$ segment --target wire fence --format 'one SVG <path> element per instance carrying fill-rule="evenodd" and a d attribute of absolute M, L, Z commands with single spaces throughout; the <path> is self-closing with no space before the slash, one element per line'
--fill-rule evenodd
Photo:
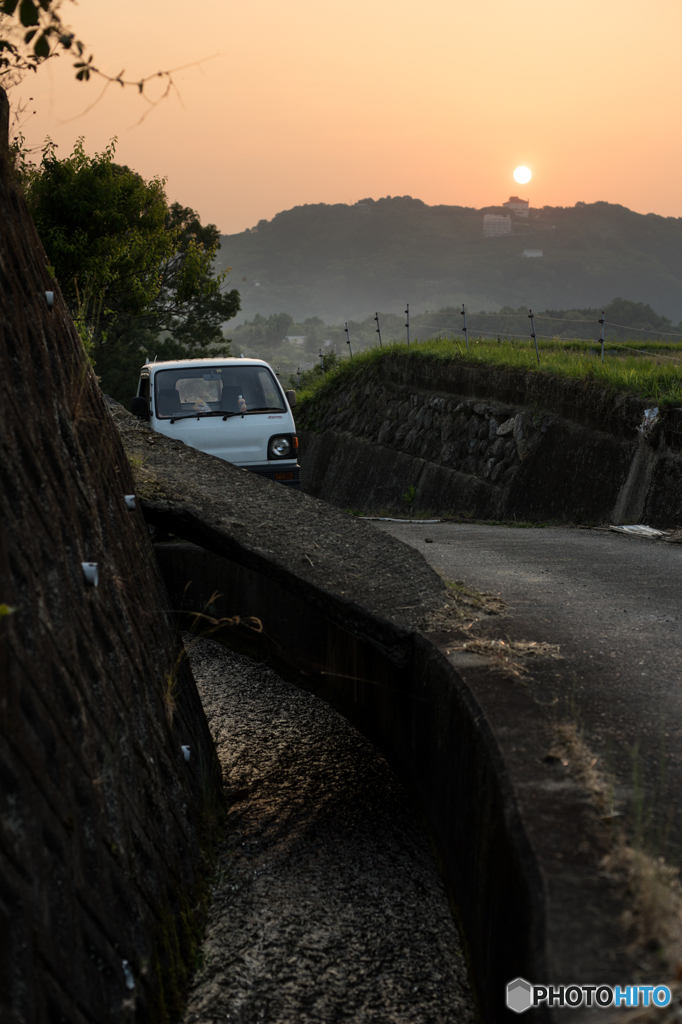
<path fill-rule="evenodd" d="M 647 334 L 653 340 L 668 338 L 682 339 L 682 333 L 618 324 L 604 319 L 604 315 L 594 323 L 598 325 L 599 337 L 563 337 L 556 334 L 543 334 L 536 332 L 535 322 L 590 325 L 592 320 L 557 317 L 534 313 L 530 309 L 528 314 L 512 313 L 467 313 L 464 306 L 459 314 L 438 314 L 438 322 L 425 322 L 418 316 L 410 325 L 409 303 L 406 310 L 407 320 L 405 324 L 407 344 L 429 340 L 423 336 L 425 331 L 430 332 L 429 337 L 447 335 L 453 340 L 460 340 L 463 334 L 468 352 L 471 338 L 492 338 L 507 342 L 522 341 L 522 331 L 513 331 L 509 321 L 517 321 L 526 315 L 529 321 L 528 342 L 534 342 L 538 364 L 541 360 L 537 342 L 547 342 L 558 346 L 577 343 L 599 345 L 603 363 L 605 349 L 670 360 L 674 363 L 682 363 L 682 350 L 679 354 L 635 348 L 632 344 L 619 344 L 615 341 L 605 339 L 605 329 L 609 327 L 620 330 Z M 507 321 L 500 331 L 477 329 L 475 320 L 497 318 Z M 376 332 L 379 336 L 379 345 L 383 346 L 378 312 L 374 318 L 377 323 Z M 443 319 L 451 317 L 456 321 L 453 325 L 443 324 Z M 413 331 L 410 340 L 410 326 Z"/>

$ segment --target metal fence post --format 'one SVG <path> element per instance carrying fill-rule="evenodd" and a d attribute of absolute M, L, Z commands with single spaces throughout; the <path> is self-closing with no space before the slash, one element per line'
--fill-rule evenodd
<path fill-rule="evenodd" d="M 528 318 L 531 319 L 531 336 L 535 342 L 536 356 L 538 365 L 540 365 L 539 354 L 537 340 L 534 327 L 534 316 L 531 308 L 529 311 Z"/>
<path fill-rule="evenodd" d="M 407 346 L 409 347 L 410 342 L 409 329 L 409 302 L 405 311 L 406 315 L 406 324 L 405 324 L 407 331 Z"/>
<path fill-rule="evenodd" d="M 352 359 L 352 351 L 349 333 L 348 323 L 346 321 L 345 326 L 345 332 L 347 335 L 347 342 L 349 349 L 350 356 Z"/>
<path fill-rule="evenodd" d="M 604 311 L 602 311 L 602 315 L 600 320 L 598 321 L 601 325 L 601 330 L 599 339 L 601 343 L 601 361 L 603 365 L 604 359 L 604 354 L 605 332 L 605 326 Z"/>
<path fill-rule="evenodd" d="M 466 314 L 464 304 L 462 304 L 462 309 L 461 314 L 463 317 L 463 331 L 465 335 L 466 345 L 468 353 L 469 351 L 468 330 L 466 320 Z"/>
<path fill-rule="evenodd" d="M 382 346 L 382 342 L 380 329 L 380 325 L 379 321 L 378 312 L 375 313 L 375 318 L 374 318 L 377 323 L 376 333 L 378 333 L 379 337 L 379 342 L 381 348 Z"/>

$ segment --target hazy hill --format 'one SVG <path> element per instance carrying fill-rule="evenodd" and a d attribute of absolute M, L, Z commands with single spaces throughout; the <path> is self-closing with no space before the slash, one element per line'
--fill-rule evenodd
<path fill-rule="evenodd" d="M 616 296 L 647 303 L 676 322 L 682 319 L 682 219 L 637 214 L 622 206 L 602 202 L 532 210 L 529 219 L 514 218 L 512 235 L 484 239 L 483 214 L 507 212 L 501 207 L 477 209 L 452 206 L 431 206 L 407 196 L 363 201 L 354 205 L 306 205 L 285 211 L 247 231 L 222 237 L 221 261 L 232 267 L 231 286 L 242 292 L 242 318 L 285 310 L 297 321 L 317 315 L 329 323 L 361 318 L 376 310 L 401 312 L 408 301 L 413 312 L 467 303 L 470 310 L 494 310 L 502 307 L 565 308 L 601 307 Z M 543 258 L 523 258 L 523 249 L 543 249 Z"/>

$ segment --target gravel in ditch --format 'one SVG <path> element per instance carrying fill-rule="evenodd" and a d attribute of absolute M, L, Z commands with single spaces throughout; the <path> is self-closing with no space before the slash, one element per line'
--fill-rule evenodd
<path fill-rule="evenodd" d="M 219 855 L 200 967 L 191 992 L 183 1024 L 241 1024 L 361 1022 L 384 1024 L 467 1024 L 475 1019 L 460 940 L 423 832 L 401 785 L 377 751 L 325 702 L 295 687 L 269 669 L 216 643 L 200 640 L 190 648 L 191 664 L 224 771 L 229 799 L 226 839 Z"/>

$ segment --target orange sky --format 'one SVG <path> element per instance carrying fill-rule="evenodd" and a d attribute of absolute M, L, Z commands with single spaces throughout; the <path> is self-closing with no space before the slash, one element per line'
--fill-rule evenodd
<path fill-rule="evenodd" d="M 409 194 L 431 204 L 490 205 L 519 193 L 535 206 L 606 200 L 643 212 L 682 216 L 679 43 L 682 33 L 682 4 L 677 0 L 475 0 L 342 0 L 195 0 L 190 4 L 176 0 L 81 0 L 77 7 L 67 2 L 61 11 L 105 71 L 135 77 L 221 54 L 176 76 L 180 97 L 172 96 L 135 127 L 146 107 L 133 90 L 113 86 L 91 113 L 81 113 L 98 95 L 99 83 L 75 84 L 69 58 L 55 59 L 15 90 L 12 99 L 34 97 L 24 132 L 31 146 L 51 135 L 64 156 L 81 134 L 89 151 L 100 150 L 114 134 L 119 138 L 117 157 L 147 177 L 166 176 L 169 197 L 192 207 L 224 232 L 237 232 L 296 204 L 353 202 L 366 197 Z M 530 166 L 534 176 L 529 186 L 516 186 L 511 174 L 518 164 Z"/>

